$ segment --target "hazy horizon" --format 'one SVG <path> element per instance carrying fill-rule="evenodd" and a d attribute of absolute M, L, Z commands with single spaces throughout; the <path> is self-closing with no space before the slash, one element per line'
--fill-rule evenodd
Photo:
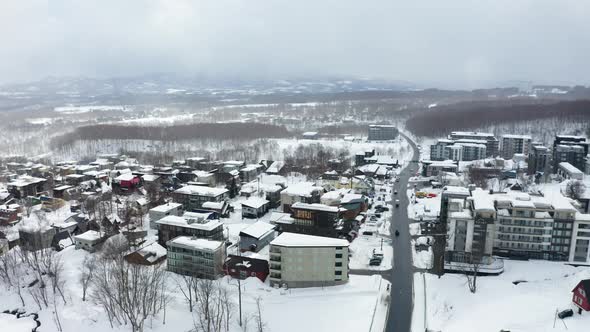
<path fill-rule="evenodd" d="M 124 2 L 108 0 L 98 2 L 25 0 L 0 4 L 0 40 L 4 42 L 3 60 L 0 64 L 0 84 L 33 81 L 49 76 L 126 77 L 157 73 L 173 73 L 248 80 L 269 80 L 296 77 L 318 78 L 327 77 L 367 77 L 392 81 L 404 81 L 425 87 L 469 89 L 496 86 L 512 81 L 530 81 L 536 84 L 589 85 L 590 81 L 590 26 L 587 21 L 590 3 L 578 1 L 525 0 L 516 2 L 507 0 L 475 2 L 464 0 L 452 1 L 394 2 L 378 0 L 369 3 L 344 3 L 334 0 L 253 2 L 241 0 L 199 1 L 130 0 Z"/>

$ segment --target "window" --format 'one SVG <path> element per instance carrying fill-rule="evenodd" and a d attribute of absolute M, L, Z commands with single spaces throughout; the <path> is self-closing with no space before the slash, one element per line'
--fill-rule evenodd
<path fill-rule="evenodd" d="M 337 267 L 341 267 L 342 266 L 342 262 L 336 262 L 335 265 Z"/>
<path fill-rule="evenodd" d="M 342 271 L 335 271 L 335 275 L 342 275 Z"/>
<path fill-rule="evenodd" d="M 337 253 L 339 254 L 335 254 L 335 258 L 342 258 L 343 256 L 344 255 Z"/>

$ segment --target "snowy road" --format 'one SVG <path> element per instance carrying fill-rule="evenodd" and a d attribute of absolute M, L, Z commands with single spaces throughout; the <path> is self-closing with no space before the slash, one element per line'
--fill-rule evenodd
<path fill-rule="evenodd" d="M 391 290 L 391 303 L 388 316 L 386 331 L 391 332 L 410 332 L 412 315 L 413 301 L 413 274 L 412 253 L 410 244 L 409 223 L 407 212 L 408 198 L 404 193 L 410 176 L 414 175 L 418 168 L 418 163 L 410 162 L 400 174 L 400 181 L 394 184 L 394 191 L 396 190 L 403 194 L 394 195 L 393 200 L 399 199 L 400 203 L 399 207 L 393 209 L 391 225 L 391 234 L 395 234 L 395 230 L 399 230 L 399 236 L 393 237 L 394 257 L 392 273 L 389 279 L 392 283 Z M 410 144 L 414 151 L 412 161 L 418 161 L 419 153 L 416 144 L 408 137 L 400 133 Z"/>

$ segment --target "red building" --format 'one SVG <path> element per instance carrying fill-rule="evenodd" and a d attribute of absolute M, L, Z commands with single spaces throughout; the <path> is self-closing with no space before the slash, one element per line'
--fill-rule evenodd
<path fill-rule="evenodd" d="M 232 255 L 228 255 L 228 256 L 224 265 L 224 273 L 234 278 L 241 279 L 245 279 L 249 277 L 256 277 L 263 282 L 265 281 L 269 273 L 269 266 L 268 261 L 260 259 L 251 258 L 249 257 Z"/>
<path fill-rule="evenodd" d="M 590 279 L 586 279 L 579 282 L 577 286 L 572 290 L 573 294 L 573 303 L 579 308 L 577 313 L 581 314 L 583 309 L 585 311 L 590 311 Z"/>

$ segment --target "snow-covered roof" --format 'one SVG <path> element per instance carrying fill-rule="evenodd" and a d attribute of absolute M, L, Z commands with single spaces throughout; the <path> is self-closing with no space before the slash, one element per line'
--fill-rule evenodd
<path fill-rule="evenodd" d="M 149 174 L 144 174 L 142 177 L 143 180 L 147 182 L 151 182 L 156 180 L 160 178 L 160 176 L 159 175 Z"/>
<path fill-rule="evenodd" d="M 122 181 L 132 181 L 135 177 L 136 176 L 131 173 L 123 173 L 115 178 L 114 180 L 119 182 Z"/>
<path fill-rule="evenodd" d="M 141 248 L 136 251 L 138 253 L 145 258 L 148 262 L 152 263 L 163 257 L 167 255 L 167 250 L 162 246 L 156 242 L 154 242 Z"/>
<path fill-rule="evenodd" d="M 489 193 L 478 188 L 472 192 L 474 208 L 475 211 L 495 211 L 494 201 Z"/>
<path fill-rule="evenodd" d="M 164 213 L 170 211 L 179 207 L 183 205 L 179 203 L 174 203 L 170 202 L 170 203 L 163 204 L 150 209 L 150 211 L 156 212 L 160 212 Z"/>
<path fill-rule="evenodd" d="M 568 162 L 561 162 L 560 164 L 559 162 L 559 167 L 564 170 L 568 173 L 573 175 L 574 174 L 583 174 L 583 172 L 579 170 L 579 169 L 572 165 Z"/>
<path fill-rule="evenodd" d="M 202 204 L 202 208 L 207 209 L 215 210 L 219 210 L 222 209 L 225 203 L 223 202 L 205 202 Z"/>
<path fill-rule="evenodd" d="M 288 213 L 284 213 L 274 211 L 270 213 L 269 222 L 273 224 L 276 223 L 291 223 L 293 222 L 293 218 Z"/>
<path fill-rule="evenodd" d="M 527 135 L 523 135 L 509 134 L 505 134 L 507 135 L 502 135 L 502 138 L 517 139 L 526 139 L 530 140 L 532 139 L 531 136 Z"/>
<path fill-rule="evenodd" d="M 186 248 L 195 250 L 214 251 L 221 247 L 223 244 L 223 242 L 199 238 L 195 238 L 187 236 L 179 236 L 167 242 L 167 246 L 178 246 Z"/>
<path fill-rule="evenodd" d="M 95 242 L 100 241 L 101 237 L 99 232 L 93 230 L 89 230 L 84 233 L 74 236 L 74 240 L 79 240 L 89 242 Z"/>
<path fill-rule="evenodd" d="M 343 196 L 341 200 L 341 204 L 345 204 L 350 203 L 354 201 L 362 200 L 363 199 L 363 195 L 359 194 L 348 193 Z"/>
<path fill-rule="evenodd" d="M 294 196 L 311 197 L 314 192 L 318 191 L 323 192 L 323 188 L 321 186 L 317 186 L 312 182 L 301 182 L 290 185 L 281 192 L 281 196 L 283 194 Z"/>
<path fill-rule="evenodd" d="M 575 220 L 577 221 L 590 222 L 590 214 L 583 214 L 578 212 L 577 214 L 576 212 Z"/>
<path fill-rule="evenodd" d="M 183 187 L 176 190 L 175 193 L 178 193 L 192 195 L 215 197 L 222 195 L 228 192 L 228 190 L 223 188 L 217 188 L 201 186 L 189 185 L 184 187 Z"/>
<path fill-rule="evenodd" d="M 338 207 L 330 206 L 324 204 L 314 203 L 311 204 L 307 203 L 297 202 L 291 205 L 292 210 L 293 209 L 301 209 L 312 210 L 330 212 L 336 213 L 340 210 L 339 209 Z"/>
<path fill-rule="evenodd" d="M 240 236 L 243 234 L 258 239 L 262 238 L 265 235 L 273 231 L 274 231 L 275 226 L 271 224 L 261 221 L 259 221 L 245 228 L 240 232 Z"/>
<path fill-rule="evenodd" d="M 349 243 L 347 240 L 341 239 L 317 236 L 294 233 L 284 232 L 274 239 L 270 244 L 272 245 L 288 247 L 348 247 Z"/>
<path fill-rule="evenodd" d="M 460 195 L 467 195 L 467 197 L 470 193 L 468 189 L 464 187 L 452 186 L 445 186 L 443 189 L 443 193 L 455 194 Z"/>
<path fill-rule="evenodd" d="M 7 184 L 8 186 L 23 187 L 32 184 L 40 183 L 41 182 L 46 181 L 46 179 L 29 176 L 25 175 L 13 180 Z"/>
<path fill-rule="evenodd" d="M 177 226 L 196 229 L 207 231 L 210 231 L 222 225 L 221 221 L 214 219 L 215 220 L 204 219 L 199 222 L 195 220 L 198 218 L 193 219 L 192 221 L 184 217 L 169 215 L 155 222 L 158 224 Z"/>
<path fill-rule="evenodd" d="M 264 205 L 269 203 L 269 201 L 263 198 L 254 196 L 252 196 L 246 200 L 242 202 L 242 206 L 243 205 L 256 209 L 257 209 L 263 206 Z"/>

